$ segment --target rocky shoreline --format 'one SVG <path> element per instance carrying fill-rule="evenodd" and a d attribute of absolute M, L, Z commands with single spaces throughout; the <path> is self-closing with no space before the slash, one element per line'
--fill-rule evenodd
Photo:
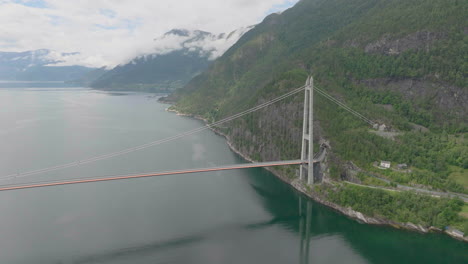
<path fill-rule="evenodd" d="M 318 194 L 307 188 L 305 184 L 297 178 L 292 180 L 283 175 L 280 174 L 269 168 L 265 168 L 281 180 L 292 187 L 297 191 L 307 196 L 315 201 L 333 209 L 338 212 L 362 223 L 374 225 L 389 226 L 398 229 L 404 229 L 421 233 L 427 233 L 432 232 L 445 233 L 451 237 L 461 241 L 468 242 L 468 236 L 461 236 L 454 230 L 442 230 L 432 226 L 427 228 L 421 225 L 417 225 L 409 222 L 407 223 L 401 223 L 386 219 L 367 216 L 350 208 L 343 207 L 339 205 L 326 200 Z M 229 136 L 214 128 L 209 128 L 217 134 L 224 137 L 230 149 L 245 160 L 251 162 L 255 162 L 250 157 L 244 154 L 234 147 Z M 208 122 L 205 118 L 195 115 L 181 113 L 173 109 L 167 108 L 166 111 L 171 112 L 181 116 L 185 116 Z"/>

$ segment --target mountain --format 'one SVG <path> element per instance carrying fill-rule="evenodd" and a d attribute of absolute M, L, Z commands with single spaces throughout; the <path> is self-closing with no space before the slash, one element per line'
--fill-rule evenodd
<path fill-rule="evenodd" d="M 93 70 L 93 69 L 81 66 L 59 66 L 63 59 L 69 56 L 77 55 L 74 53 L 60 53 L 45 49 L 21 52 L 0 52 L 0 80 L 19 81 L 68 81 L 76 79 Z"/>
<path fill-rule="evenodd" d="M 87 72 L 86 73 L 81 75 L 79 78 L 68 81 L 66 82 L 68 83 L 75 86 L 75 85 L 85 87 L 90 87 L 90 85 L 110 70 L 105 69 L 107 68 L 105 67 L 100 67 L 102 68 L 97 68 Z"/>
<path fill-rule="evenodd" d="M 386 125 L 388 131 L 376 131 L 317 93 L 315 97 L 314 142 L 330 141 L 331 150 L 323 170 L 327 184 L 310 189 L 311 195 L 322 195 L 324 200 L 335 201 L 346 207 L 360 208 L 389 199 L 399 199 L 396 205 L 423 198 L 394 194 L 386 197 L 381 190 L 366 191 L 370 196 L 357 197 L 341 180 L 373 185 L 392 186 L 368 175 L 376 175 L 395 183 L 463 193 L 468 193 L 468 121 L 468 78 L 468 23 L 466 16 L 468 8 L 465 0 L 301 0 L 293 7 L 280 14 L 273 14 L 243 36 L 226 53 L 211 64 L 206 71 L 192 79 L 186 86 L 167 99 L 175 102 L 173 109 L 183 113 L 202 117 L 212 122 L 265 102 L 303 85 L 308 75 L 313 75 L 315 85 L 375 122 Z M 244 155 L 258 161 L 291 160 L 299 158 L 302 130 L 303 95 L 300 94 L 243 118 L 223 125 L 217 129 L 228 137 L 232 145 Z M 468 233 L 468 221 L 459 219 L 458 215 L 437 210 L 404 212 L 383 203 L 368 212 L 377 216 L 388 215 L 389 210 L 394 210 L 391 220 L 420 222 L 425 226 L 439 226 L 464 223 Z M 382 160 L 390 161 L 394 164 L 408 164 L 410 171 L 378 170 L 372 164 Z M 293 181 L 296 168 L 279 168 L 273 170 L 287 181 Z"/>
<path fill-rule="evenodd" d="M 154 47 L 151 53 L 136 57 L 126 64 L 120 65 L 102 75 L 102 76 L 89 85 L 94 88 L 113 90 L 137 90 L 166 92 L 172 91 L 185 85 L 188 81 L 208 67 L 212 60 L 220 56 L 232 45 L 247 31 L 252 27 L 248 27 L 239 29 L 228 34 L 223 34 L 215 35 L 208 32 L 196 30 L 191 31 L 183 29 L 175 29 L 154 40 Z"/>

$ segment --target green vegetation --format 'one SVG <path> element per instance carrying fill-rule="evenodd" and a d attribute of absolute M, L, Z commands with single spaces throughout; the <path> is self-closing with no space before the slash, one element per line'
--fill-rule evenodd
<path fill-rule="evenodd" d="M 462 208 L 461 212 L 459 214 L 466 219 L 468 219 L 468 204 L 465 204 Z"/>
<path fill-rule="evenodd" d="M 449 176 L 449 179 L 464 187 L 465 191 L 466 190 L 468 189 L 468 176 L 467 178 L 468 173 L 468 169 L 455 166 L 449 166 L 449 169 L 451 172 Z"/>
<path fill-rule="evenodd" d="M 139 57 L 124 65 L 120 65 L 111 70 L 106 72 L 91 82 L 90 86 L 94 88 L 113 90 L 128 90 L 152 92 L 172 92 L 179 88 L 183 87 L 189 80 L 202 71 L 207 68 L 210 63 L 207 57 L 202 57 L 196 52 L 175 51 L 167 54 L 155 56 Z"/>
<path fill-rule="evenodd" d="M 466 49 L 468 37 L 461 32 L 452 32 L 453 36 L 448 40 L 442 40 L 428 51 L 422 50 L 415 51 L 409 50 L 403 52 L 397 56 L 390 56 L 386 54 L 377 54 L 367 53 L 363 50 L 359 48 L 345 47 L 338 47 L 327 50 L 327 57 L 332 57 L 340 62 L 339 68 L 359 79 L 367 79 L 387 77 L 422 77 L 429 74 L 436 73 L 445 80 L 452 82 L 456 85 L 464 87 L 468 86 L 468 80 L 462 71 L 463 67 L 467 67 L 466 62 L 463 58 L 455 57 L 458 55 L 457 49 Z"/>
<path fill-rule="evenodd" d="M 362 168 L 373 170 L 384 175 L 389 179 L 404 184 L 410 183 L 431 186 L 437 189 L 459 192 L 467 192 L 459 182 L 448 177 L 450 173 L 450 166 L 457 166 L 462 167 L 466 166 L 468 146 L 464 140 L 457 140 L 453 137 L 449 137 L 447 133 L 424 133 L 409 131 L 397 137 L 395 141 L 381 137 L 369 132 L 367 128 L 353 127 L 359 125 L 353 118 L 339 110 L 328 102 L 318 99 L 318 118 L 326 133 L 326 137 L 331 140 L 334 152 L 344 159 L 353 161 Z M 373 161 L 388 160 L 394 163 L 406 163 L 414 168 L 410 174 L 400 172 L 376 170 L 370 165 Z M 462 173 L 459 178 L 468 179 L 468 174 Z M 339 122 L 330 122 L 331 119 Z M 464 139 L 464 134 L 459 137 Z"/>
<path fill-rule="evenodd" d="M 174 95 L 177 110 L 199 115 L 214 121 L 274 98 L 303 85 L 308 75 L 313 74 L 315 85 L 370 119 L 400 132 L 393 140 L 369 132 L 369 127 L 363 122 L 316 93 L 314 104 L 316 125 L 315 137 L 329 140 L 332 148 L 330 169 L 332 179 L 339 181 L 348 176 L 343 165 L 349 160 L 364 170 L 371 170 L 374 161 L 388 160 L 395 164 L 406 163 L 411 167 L 412 173 L 388 171 L 379 172 L 392 181 L 404 184 L 425 185 L 435 189 L 466 193 L 468 161 L 468 130 L 466 102 L 462 98 L 466 97 L 468 82 L 468 37 L 466 33 L 468 6 L 465 1 L 451 0 L 302 0 L 294 7 L 280 14 L 272 14 L 248 33 L 205 72 L 191 80 L 186 87 Z M 265 109 L 225 125 L 220 129 L 230 137 L 235 147 L 256 160 L 298 159 L 302 129 L 303 95 L 297 95 Z M 425 216 L 415 216 L 413 220 L 428 223 L 454 222 L 452 211 L 438 216 L 449 203 L 442 199 L 440 204 L 425 203 L 426 199 L 410 196 L 415 201 L 420 201 L 436 211 Z M 365 196 L 355 202 L 366 206 L 371 196 Z M 365 176 L 363 182 L 373 185 L 383 185 Z M 391 195 L 390 202 L 399 200 Z M 350 190 L 349 196 L 358 195 Z M 391 106 L 390 111 L 381 105 Z"/>
<path fill-rule="evenodd" d="M 346 207 L 350 207 L 354 210 L 358 211 L 370 216 L 388 219 L 402 223 L 408 222 L 421 224 L 427 227 L 432 226 L 443 228 L 454 225 L 466 224 L 468 220 L 458 215 L 464 207 L 463 201 L 456 199 L 441 199 L 410 192 L 391 192 L 375 189 L 345 184 L 339 187 L 339 191 L 328 191 L 328 198 L 333 202 Z"/>
<path fill-rule="evenodd" d="M 468 204 L 465 203 L 463 207 L 462 208 L 461 212 L 459 212 L 460 220 L 456 223 L 454 225 L 457 229 L 461 230 L 466 234 L 468 234 Z"/>
<path fill-rule="evenodd" d="M 372 177 L 369 176 L 363 173 L 359 172 L 357 175 L 357 176 L 360 180 L 362 184 L 373 186 L 389 187 L 393 187 L 392 184 L 386 182 L 376 178 Z"/>

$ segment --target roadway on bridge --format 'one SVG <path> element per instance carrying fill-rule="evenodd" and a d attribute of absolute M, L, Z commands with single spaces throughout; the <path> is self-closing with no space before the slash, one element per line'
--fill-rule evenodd
<path fill-rule="evenodd" d="M 291 165 L 298 165 L 303 163 L 307 163 L 307 161 L 297 160 L 290 160 L 286 161 L 280 161 L 266 162 L 254 163 L 238 164 L 214 167 L 205 168 L 191 169 L 168 171 L 149 173 L 147 174 L 131 175 L 112 176 L 97 178 L 84 178 L 71 180 L 61 181 L 57 181 L 39 182 L 31 183 L 20 185 L 0 185 L 0 191 L 8 191 L 34 188 L 58 186 L 62 185 L 81 184 L 86 183 L 110 181 L 130 179 L 151 177 L 193 173 L 206 172 L 230 170 L 239 169 L 254 168 L 269 167 Z"/>

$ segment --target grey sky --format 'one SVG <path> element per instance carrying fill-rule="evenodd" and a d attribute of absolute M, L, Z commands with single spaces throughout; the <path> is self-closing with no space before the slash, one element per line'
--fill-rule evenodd
<path fill-rule="evenodd" d="M 153 39 L 174 28 L 198 29 L 215 33 L 229 32 L 238 28 L 258 23 L 267 15 L 272 12 L 281 11 L 293 5 L 297 0 L 177 0 L 23 0 L 0 0 L 0 51 L 21 51 L 45 48 L 54 50 L 58 52 L 80 52 L 80 56 L 74 56 L 66 63 L 97 67 L 106 65 L 112 66 L 123 62 L 137 55 L 147 52 L 153 44 Z"/>

